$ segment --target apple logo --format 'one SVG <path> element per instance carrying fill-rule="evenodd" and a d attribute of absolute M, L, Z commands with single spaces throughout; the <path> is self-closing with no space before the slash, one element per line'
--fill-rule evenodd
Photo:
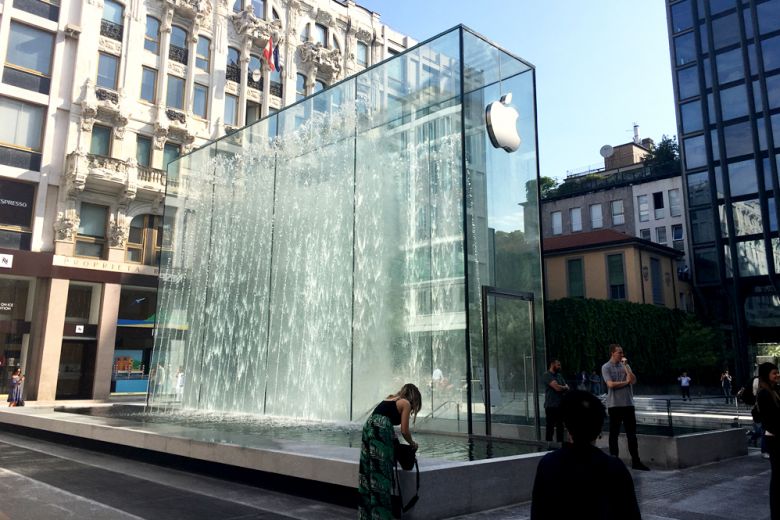
<path fill-rule="evenodd" d="M 516 109 L 510 105 L 512 98 L 511 92 L 503 96 L 499 101 L 495 101 L 489 104 L 486 109 L 486 122 L 488 134 L 492 145 L 496 148 L 501 148 L 510 153 L 516 151 L 519 147 L 521 143 L 521 139 L 518 133 L 516 123 L 519 115 Z"/>

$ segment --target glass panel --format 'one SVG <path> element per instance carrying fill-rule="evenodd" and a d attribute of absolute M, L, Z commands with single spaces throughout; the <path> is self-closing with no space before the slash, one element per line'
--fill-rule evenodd
<path fill-rule="evenodd" d="M 751 129 L 749 122 L 743 122 L 724 127 L 723 132 L 726 150 L 726 154 L 727 158 L 732 158 L 753 153 L 753 143 Z"/>
<path fill-rule="evenodd" d="M 706 151 L 704 139 L 704 136 L 698 136 L 684 139 L 683 144 L 686 165 L 686 169 L 693 169 L 704 166 L 706 163 Z"/>
<path fill-rule="evenodd" d="M 748 108 L 747 93 L 744 83 L 721 91 L 720 93 L 722 117 L 724 121 L 748 115 Z M 710 122 L 714 122 L 713 118 Z"/>
<path fill-rule="evenodd" d="M 624 224 L 624 208 L 622 200 L 611 201 L 612 226 Z"/>
<path fill-rule="evenodd" d="M 603 225 L 602 204 L 595 204 L 590 205 L 591 229 L 601 228 Z"/>
<path fill-rule="evenodd" d="M 731 197 L 735 197 L 755 193 L 758 191 L 758 187 L 755 160 L 750 160 L 734 163 L 728 165 L 728 174 Z"/>
<path fill-rule="evenodd" d="M 46 75 L 50 75 L 51 58 L 54 36 L 50 33 L 33 28 L 29 26 L 13 22 L 10 31 L 6 62 Z"/>
<path fill-rule="evenodd" d="M 251 0 L 251 5 L 253 8 L 253 12 L 255 16 L 259 18 L 263 18 L 264 16 L 265 9 L 263 0 Z"/>
<path fill-rule="evenodd" d="M 710 0 L 710 14 L 715 15 L 719 13 L 735 7 L 736 5 L 736 0 Z"/>
<path fill-rule="evenodd" d="M 696 57 L 694 33 L 689 33 L 684 35 L 676 37 L 674 40 L 675 53 L 677 66 L 684 65 L 695 61 Z"/>
<path fill-rule="evenodd" d="M 357 54 L 356 58 L 359 65 L 364 67 L 368 65 L 368 46 L 362 42 L 357 42 Z"/>
<path fill-rule="evenodd" d="M 194 87 L 193 106 L 193 113 L 202 118 L 207 118 L 208 87 L 196 84 Z"/>
<path fill-rule="evenodd" d="M 146 29 L 144 45 L 145 49 L 155 54 L 159 53 L 160 22 L 155 18 L 147 15 L 146 22 Z"/>
<path fill-rule="evenodd" d="M 116 89 L 116 83 L 118 63 L 118 58 L 111 55 L 100 53 L 99 56 L 98 67 L 97 86 L 114 90 Z"/>
<path fill-rule="evenodd" d="M 721 54 L 716 56 L 717 70 L 717 76 L 719 84 L 723 84 L 744 78 L 742 54 L 742 50 L 738 48 Z"/>
<path fill-rule="evenodd" d="M 729 236 L 728 223 L 728 218 L 724 204 L 718 204 L 718 210 L 720 226 L 720 232 L 722 237 L 726 238 Z"/>
<path fill-rule="evenodd" d="M 697 68 L 694 66 L 683 69 L 677 70 L 677 75 L 679 94 L 679 99 L 686 99 L 693 96 L 698 95 L 699 91 L 698 73 Z"/>
<path fill-rule="evenodd" d="M 120 4 L 112 0 L 104 0 L 103 13 L 103 19 L 122 26 L 123 20 L 123 6 Z"/>
<path fill-rule="evenodd" d="M 770 232 L 778 232 L 778 219 L 776 209 L 776 198 L 769 197 L 768 200 L 768 212 L 770 224 Z"/>
<path fill-rule="evenodd" d="M 719 18 L 712 21 L 712 32 L 715 50 L 740 42 L 740 26 L 737 18 L 737 14 L 733 13 L 724 17 Z"/>
<path fill-rule="evenodd" d="M 662 226 L 656 228 L 656 242 L 660 244 L 666 245 L 667 241 L 667 231 L 666 227 Z"/>
<path fill-rule="evenodd" d="M 694 101 L 680 105 L 681 116 L 682 120 L 683 133 L 690 133 L 702 130 L 703 126 L 702 118 L 701 103 L 700 101 Z"/>
<path fill-rule="evenodd" d="M 648 221 L 650 217 L 649 208 L 649 199 L 648 195 L 638 195 L 637 198 L 638 218 L 640 222 L 644 222 Z"/>
<path fill-rule="evenodd" d="M 772 76 L 766 78 L 767 92 L 769 103 L 769 108 L 772 109 L 780 107 L 780 74 Z"/>
<path fill-rule="evenodd" d="M 695 275 L 697 283 L 716 283 L 720 281 L 720 277 L 718 269 L 717 251 L 713 248 L 707 248 L 705 249 L 696 249 L 694 252 L 694 265 Z"/>
<path fill-rule="evenodd" d="M 111 134 L 111 129 L 103 126 L 94 125 L 92 131 L 90 147 L 90 153 L 94 155 L 106 156 L 110 156 Z"/>
<path fill-rule="evenodd" d="M 553 234 L 562 234 L 562 214 L 559 210 L 551 214 Z"/>
<path fill-rule="evenodd" d="M 760 34 L 765 34 L 777 31 L 780 26 L 780 2 L 773 0 L 756 5 L 756 11 Z"/>
<path fill-rule="evenodd" d="M 715 240 L 712 215 L 712 209 L 709 208 L 705 209 L 690 211 L 691 230 L 691 234 L 694 244 L 710 242 Z"/>
<path fill-rule="evenodd" d="M 585 298 L 583 268 L 583 263 L 582 259 L 571 259 L 567 261 L 568 297 L 575 298 Z"/>
<path fill-rule="evenodd" d="M 754 241 L 736 242 L 739 270 L 740 276 L 763 276 L 768 275 L 768 265 L 765 246 L 763 240 L 752 240 Z"/>
<path fill-rule="evenodd" d="M 315 24 L 313 34 L 313 42 L 322 44 L 325 47 L 327 47 L 327 29 L 323 26 L 319 24 Z"/>
<path fill-rule="evenodd" d="M 230 94 L 225 94 L 225 101 L 224 124 L 233 126 L 237 125 L 238 111 L 238 97 Z"/>
<path fill-rule="evenodd" d="M 612 255 L 607 255 L 608 284 L 609 288 L 609 299 L 626 299 L 625 280 L 623 262 L 623 254 L 614 254 Z"/>
<path fill-rule="evenodd" d="M 680 32 L 690 28 L 693 26 L 693 18 L 690 0 L 685 0 L 676 4 L 671 7 L 672 29 L 674 33 Z"/>
<path fill-rule="evenodd" d="M 78 234 L 84 236 L 96 238 L 104 238 L 105 236 L 108 207 L 85 203 L 82 202 L 80 212 Z"/>
<path fill-rule="evenodd" d="M 137 145 L 136 160 L 139 165 L 147 167 L 151 166 L 151 162 L 152 144 L 151 139 L 146 137 L 138 136 L 137 139 Z"/>
<path fill-rule="evenodd" d="M 669 202 L 670 210 L 670 216 L 675 217 L 682 215 L 682 204 L 681 200 L 680 189 L 672 189 L 668 191 Z"/>
<path fill-rule="evenodd" d="M 581 208 L 570 208 L 570 219 L 572 232 L 577 232 L 582 230 Z"/>
<path fill-rule="evenodd" d="M 176 26 L 172 27 L 170 44 L 182 48 L 187 48 L 187 31 L 183 28 Z"/>
<path fill-rule="evenodd" d="M 761 208 L 759 199 L 732 203 L 732 213 L 734 222 L 735 236 L 742 236 L 756 234 L 761 234 L 763 231 Z"/>
<path fill-rule="evenodd" d="M 184 79 L 174 76 L 169 75 L 168 78 L 167 92 L 166 103 L 168 107 L 174 108 L 183 109 L 184 89 Z"/>
<path fill-rule="evenodd" d="M 780 68 L 780 36 L 777 36 L 761 41 L 764 64 L 764 68 L 766 72 L 779 68 Z"/>
<path fill-rule="evenodd" d="M 710 204 L 711 200 L 709 179 L 708 172 L 691 173 L 687 174 L 689 205 L 694 206 L 704 204 Z"/>
<path fill-rule="evenodd" d="M 200 69 L 209 72 L 210 48 L 210 40 L 202 35 L 198 37 L 196 52 L 196 67 Z"/>
<path fill-rule="evenodd" d="M 157 71 L 143 66 L 142 73 L 141 99 L 154 103 L 156 95 L 156 81 Z"/>
<path fill-rule="evenodd" d="M 66 321 L 77 320 L 84 322 L 89 321 L 92 299 L 93 286 L 77 285 L 71 282 L 69 285 L 66 303 Z"/>
<path fill-rule="evenodd" d="M 33 105 L 0 96 L 0 119 L 4 124 L 0 125 L 0 143 L 13 145 L 34 150 L 40 150 L 43 131 L 45 107 Z"/>

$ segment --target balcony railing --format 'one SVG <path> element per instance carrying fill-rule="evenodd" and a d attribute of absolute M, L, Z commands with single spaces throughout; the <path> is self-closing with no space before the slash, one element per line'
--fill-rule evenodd
<path fill-rule="evenodd" d="M 117 24 L 107 20 L 103 19 L 101 20 L 100 33 L 101 35 L 115 40 L 121 42 L 123 38 L 123 25 Z"/>
<path fill-rule="evenodd" d="M 166 181 L 166 176 L 165 171 L 145 166 L 139 165 L 137 166 L 138 172 L 138 180 L 142 182 L 160 184 L 165 185 Z"/>
<path fill-rule="evenodd" d="M 188 53 L 187 49 L 173 45 L 170 45 L 169 50 L 169 58 L 174 61 L 186 65 L 188 60 Z"/>
<path fill-rule="evenodd" d="M 270 87 L 270 91 L 271 95 L 282 98 L 283 94 L 283 88 L 281 83 L 273 82 L 271 82 Z"/>
<path fill-rule="evenodd" d="M 255 81 L 252 79 L 252 75 L 250 72 L 247 77 L 247 83 L 249 88 L 257 89 L 258 90 L 262 90 L 263 88 L 263 80 L 261 77 L 260 81 Z"/>
<path fill-rule="evenodd" d="M 673 167 L 666 167 L 632 166 L 627 168 L 608 171 L 602 169 L 568 179 L 544 197 L 546 200 L 563 198 L 598 190 L 633 184 L 637 182 L 644 182 L 681 175 L 680 171 Z"/>
<path fill-rule="evenodd" d="M 184 113 L 171 109 L 166 109 L 166 115 L 170 121 L 177 121 L 182 124 L 186 124 L 186 117 Z"/>
<path fill-rule="evenodd" d="M 241 83 L 241 71 L 239 66 L 233 65 L 227 65 L 226 70 L 226 79 L 237 83 Z"/>
<path fill-rule="evenodd" d="M 119 98 L 117 93 L 113 91 L 106 89 L 102 88 L 98 88 L 95 90 L 95 94 L 98 100 L 102 101 L 106 101 L 106 100 L 110 101 L 115 104 L 119 104 Z"/>

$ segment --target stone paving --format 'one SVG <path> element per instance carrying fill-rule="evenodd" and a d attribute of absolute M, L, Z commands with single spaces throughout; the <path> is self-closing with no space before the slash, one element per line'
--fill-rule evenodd
<path fill-rule="evenodd" d="M 177 470 L 5 432 L 0 433 L 0 520 L 91 519 L 266 519 L 336 519 L 356 517 L 356 510 L 293 495 Z M 640 472 L 633 473 L 643 516 L 646 520 L 670 520 L 741 519 L 760 520 L 769 519 L 768 496 L 769 464 L 754 450 L 747 456 L 683 470 Z M 526 503 L 457 518 L 468 519 L 524 520 L 529 518 L 530 504 Z"/>

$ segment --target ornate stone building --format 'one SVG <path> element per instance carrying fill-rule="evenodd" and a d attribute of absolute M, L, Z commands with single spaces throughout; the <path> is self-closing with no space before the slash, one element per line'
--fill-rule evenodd
<path fill-rule="evenodd" d="M 27 399 L 105 398 L 112 392 L 141 392 L 147 388 L 155 308 L 158 261 L 165 253 L 163 216 L 166 186 L 176 185 L 175 172 L 166 172 L 168 164 L 183 153 L 262 117 L 407 48 L 415 42 L 381 24 L 379 16 L 347 0 L 144 0 L 7 0 L 0 3 L 0 243 L 0 392 L 5 391 L 10 370 L 20 365 L 27 374 Z M 272 71 L 262 51 L 276 47 L 269 61 L 281 67 Z"/>

